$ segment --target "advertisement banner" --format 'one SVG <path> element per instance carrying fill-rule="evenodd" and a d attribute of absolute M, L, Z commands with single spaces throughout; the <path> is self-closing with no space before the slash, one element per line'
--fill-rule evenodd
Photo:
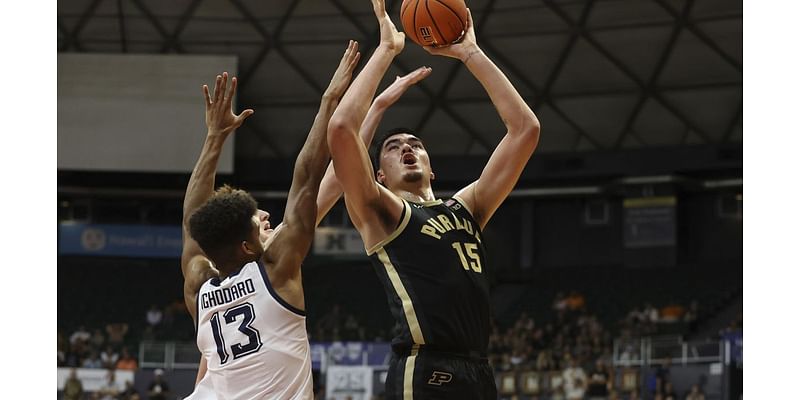
<path fill-rule="evenodd" d="M 373 395 L 373 368 L 366 366 L 332 366 L 328 368 L 326 383 L 326 399 L 335 400 L 371 400 Z"/>
<path fill-rule="evenodd" d="M 59 228 L 58 255 L 65 255 L 141 257 L 162 258 L 179 258 L 182 250 L 182 232 L 179 226 L 116 225 L 69 223 L 60 223 Z"/>

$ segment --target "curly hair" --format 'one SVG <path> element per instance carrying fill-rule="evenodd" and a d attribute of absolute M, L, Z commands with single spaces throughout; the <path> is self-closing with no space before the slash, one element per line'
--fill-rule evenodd
<path fill-rule="evenodd" d="M 189 220 L 189 229 L 191 237 L 196 240 L 206 254 L 218 254 L 223 250 L 237 244 L 248 237 L 252 228 L 251 219 L 257 210 L 257 203 L 253 197 L 245 191 L 225 185 L 216 190 L 209 200 L 193 213 Z"/>

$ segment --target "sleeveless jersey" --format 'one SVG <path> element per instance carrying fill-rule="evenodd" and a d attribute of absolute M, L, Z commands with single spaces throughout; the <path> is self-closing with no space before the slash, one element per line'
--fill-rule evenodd
<path fill-rule="evenodd" d="M 305 322 L 305 313 L 288 304 L 275 292 L 261 263 L 251 262 L 242 267 L 239 272 L 224 279 L 213 278 L 203 284 L 197 296 L 197 344 L 208 365 L 208 373 L 190 398 L 202 399 L 209 398 L 202 393 L 213 391 L 217 399 L 313 399 L 310 351 Z"/>
<path fill-rule="evenodd" d="M 432 349 L 485 356 L 487 348 L 490 325 L 489 287 L 480 227 L 459 198 L 455 197 L 445 201 L 439 200 L 419 204 L 403 201 L 404 209 L 399 226 L 391 235 L 367 251 L 387 294 L 389 307 L 396 321 L 392 346 L 400 355 L 422 346 Z"/>

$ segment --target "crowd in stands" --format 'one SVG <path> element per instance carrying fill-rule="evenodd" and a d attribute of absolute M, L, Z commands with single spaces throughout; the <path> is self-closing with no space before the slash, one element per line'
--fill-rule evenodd
<path fill-rule="evenodd" d="M 489 361 L 498 374 L 532 371 L 551 377 L 557 374 L 559 387 L 549 388 L 549 397 L 541 397 L 555 400 L 594 399 L 638 399 L 639 393 L 646 393 L 645 399 L 699 400 L 705 399 L 699 387 L 693 387 L 690 393 L 676 394 L 665 370 L 660 368 L 644 390 L 626 390 L 622 387 L 613 367 L 613 338 L 620 338 L 621 347 L 618 361 L 637 358 L 638 346 L 625 347 L 625 338 L 634 343 L 636 338 L 657 333 L 659 326 L 681 322 L 689 325 L 697 319 L 699 305 L 695 300 L 687 305 L 668 303 L 659 307 L 646 303 L 631 309 L 623 319 L 614 323 L 603 321 L 592 312 L 586 298 L 578 291 L 567 293 L 557 293 L 551 304 L 551 320 L 537 321 L 524 311 L 506 327 L 493 322 L 489 343 Z M 140 341 L 155 340 L 182 340 L 186 335 L 175 335 L 178 329 L 193 333 L 192 327 L 182 323 L 176 325 L 176 319 L 188 317 L 181 301 L 161 307 L 153 304 L 144 312 L 140 322 L 131 329 L 127 323 L 112 323 L 99 327 L 80 326 L 69 334 L 58 330 L 58 367 L 135 370 L 139 367 L 135 352 Z M 308 326 L 310 340 L 316 342 L 339 341 L 386 341 L 390 339 L 388 332 L 361 323 L 353 310 L 346 310 L 339 304 L 335 304 Z M 141 397 L 131 386 L 130 391 L 122 392 L 101 391 L 90 395 L 103 399 L 133 400 Z M 73 373 L 65 387 L 65 395 L 76 391 L 76 379 Z M 741 329 L 741 316 L 726 329 Z M 530 398 L 514 394 L 505 398 L 522 400 Z M 131 330 L 139 333 L 133 337 L 128 334 Z"/>

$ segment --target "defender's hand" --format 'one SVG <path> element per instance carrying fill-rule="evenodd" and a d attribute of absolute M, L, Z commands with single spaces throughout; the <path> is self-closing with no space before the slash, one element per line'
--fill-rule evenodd
<path fill-rule="evenodd" d="M 432 68 L 423 66 L 401 77 L 397 76 L 394 82 L 383 91 L 374 101 L 375 104 L 380 107 L 387 108 L 398 100 L 411 86 L 424 79 L 432 73 Z"/>
<path fill-rule="evenodd" d="M 241 125 L 245 119 L 255 112 L 251 109 L 247 109 L 236 115 L 232 109 L 232 100 L 235 94 L 237 85 L 237 78 L 232 78 L 231 88 L 227 91 L 227 84 L 228 76 L 227 72 L 223 72 L 223 74 L 216 77 L 215 86 L 212 99 L 207 85 L 203 85 L 206 109 L 206 123 L 209 135 L 221 135 L 226 136 Z"/>
<path fill-rule="evenodd" d="M 465 63 L 474 55 L 483 51 L 478 47 L 474 27 L 473 19 L 471 15 L 471 11 L 467 8 L 468 15 L 466 31 L 461 41 L 457 43 L 442 47 L 423 46 L 423 47 L 429 54 L 445 56 L 458 59 Z"/>
<path fill-rule="evenodd" d="M 394 24 L 385 9 L 385 0 L 371 0 L 373 5 L 373 9 L 380 26 L 381 41 L 381 45 L 389 50 L 396 55 L 400 53 L 403 50 L 405 42 L 405 34 L 402 32 L 398 32 Z"/>
<path fill-rule="evenodd" d="M 339 65 L 332 78 L 323 96 L 327 96 L 335 100 L 339 100 L 343 95 L 348 87 L 352 79 L 352 74 L 360 59 L 360 52 L 358 52 L 358 42 L 351 40 L 341 60 Z"/>

